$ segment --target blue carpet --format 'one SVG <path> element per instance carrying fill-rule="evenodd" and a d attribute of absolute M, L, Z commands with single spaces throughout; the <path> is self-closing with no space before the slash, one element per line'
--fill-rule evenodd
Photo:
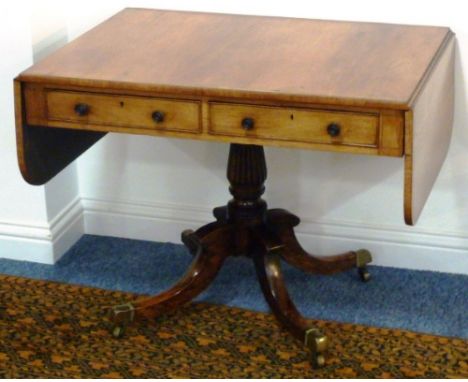
<path fill-rule="evenodd" d="M 303 314 L 314 318 L 369 325 L 380 327 L 398 328 L 439 335 L 468 338 L 468 293 L 468 276 L 371 266 L 372 281 L 368 283 L 360 283 L 355 270 L 331 276 L 319 276 L 307 274 L 284 264 L 284 271 L 290 293 Z M 0 259 L 0 273 L 97 287 L 107 289 L 152 294 L 162 291 L 178 280 L 184 273 L 192 258 L 183 246 L 169 243 L 159 243 L 89 235 L 84 235 L 55 266 Z M 214 283 L 197 300 L 240 307 L 260 311 L 269 311 L 258 285 L 252 262 L 248 259 L 240 257 L 228 259 Z"/>

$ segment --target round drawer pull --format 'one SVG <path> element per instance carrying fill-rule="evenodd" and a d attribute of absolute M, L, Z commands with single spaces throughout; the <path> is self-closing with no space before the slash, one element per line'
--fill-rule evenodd
<path fill-rule="evenodd" d="M 156 123 L 160 123 L 164 121 L 165 114 L 163 112 L 159 111 L 156 111 L 152 113 L 152 118 Z"/>
<path fill-rule="evenodd" d="M 75 113 L 79 116 L 84 116 L 88 115 L 90 109 L 89 105 L 88 105 L 84 103 L 79 103 L 75 105 L 74 109 Z"/>
<path fill-rule="evenodd" d="M 341 129 L 340 125 L 336 123 L 332 123 L 327 126 L 327 133 L 332 137 L 336 137 L 340 135 Z"/>
<path fill-rule="evenodd" d="M 247 117 L 243 119 L 241 123 L 242 128 L 247 131 L 252 130 L 254 127 L 254 119 L 252 118 Z"/>

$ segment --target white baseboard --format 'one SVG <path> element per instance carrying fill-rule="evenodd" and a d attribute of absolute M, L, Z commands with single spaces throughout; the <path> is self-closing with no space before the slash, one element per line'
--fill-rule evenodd
<path fill-rule="evenodd" d="M 71 202 L 58 214 L 48 223 L 37 225 L 6 222 L 0 222 L 0 258 L 36 262 L 48 264 L 54 264 L 82 235 L 84 231 L 83 212 L 81 206 L 80 198 L 78 197 Z"/>
<path fill-rule="evenodd" d="M 411 227 L 400 228 L 367 226 L 362 224 L 335 222 L 320 222 L 303 219 L 296 231 L 301 242 L 305 249 L 316 254 L 328 254 L 352 249 L 367 248 L 373 253 L 373 264 L 392 267 L 455 273 L 468 274 L 468 235 L 444 234 L 419 230 Z M 180 242 L 180 232 L 185 229 L 195 229 L 213 219 L 210 208 L 167 203 L 152 203 L 102 200 L 89 198 L 81 198 L 84 214 L 84 232 L 90 234 L 120 237 L 143 240 L 167 242 Z"/>
<path fill-rule="evenodd" d="M 88 198 L 76 198 L 53 219 L 48 224 L 36 225 L 0 222 L 0 258 L 5 258 L 53 264 L 80 238 L 83 233 L 162 242 L 180 242 L 180 233 L 185 229 L 195 229 L 213 219 L 210 208 L 169 203 L 152 203 L 103 200 Z M 373 253 L 373 264 L 392 267 L 455 273 L 468 274 L 468 235 L 446 234 L 424 231 L 411 227 L 398 228 L 369 226 L 361 224 L 341 222 L 320 222 L 303 219 L 296 230 L 298 237 L 305 249 L 318 255 L 334 253 L 352 249 L 367 248 Z"/>
<path fill-rule="evenodd" d="M 180 243 L 180 233 L 185 229 L 196 229 L 207 222 L 213 220 L 210 209 L 169 203 L 149 203 L 114 201 L 86 198 L 82 198 L 81 202 L 83 207 L 84 215 L 84 232 L 90 234 L 119 237 L 142 240 Z"/>

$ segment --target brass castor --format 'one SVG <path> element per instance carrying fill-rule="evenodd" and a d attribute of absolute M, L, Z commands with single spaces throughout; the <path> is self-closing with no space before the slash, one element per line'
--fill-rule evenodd
<path fill-rule="evenodd" d="M 367 267 L 360 267 L 362 268 L 358 268 L 358 272 L 360 277 L 363 282 L 367 282 L 371 279 L 371 275 L 368 270 Z"/>
<path fill-rule="evenodd" d="M 328 347 L 328 340 L 326 336 L 322 334 L 318 329 L 312 328 L 307 330 L 305 334 L 305 339 L 304 344 L 310 349 L 311 353 L 311 361 L 312 365 L 316 368 L 323 367 L 325 363 L 325 358 L 324 354 Z"/>
<path fill-rule="evenodd" d="M 125 332 L 125 328 L 134 320 L 135 310 L 132 304 L 128 303 L 127 304 L 119 305 L 112 307 L 110 312 L 111 320 L 113 325 L 111 331 L 112 336 L 115 338 L 122 338 Z"/>
<path fill-rule="evenodd" d="M 361 250 L 356 251 L 356 264 L 358 271 L 358 273 L 362 281 L 365 282 L 369 281 L 371 278 L 371 276 L 367 268 L 367 264 L 368 264 L 372 261 L 372 257 L 371 253 L 367 250 L 363 249 L 359 249 Z"/>
<path fill-rule="evenodd" d="M 114 326 L 112 329 L 111 333 L 114 338 L 122 338 L 124 335 L 125 331 L 125 327 L 123 326 Z"/>

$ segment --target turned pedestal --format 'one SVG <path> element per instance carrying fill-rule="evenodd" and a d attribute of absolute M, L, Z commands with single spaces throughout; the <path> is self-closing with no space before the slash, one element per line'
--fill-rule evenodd
<path fill-rule="evenodd" d="M 121 337 L 127 324 L 139 317 L 154 318 L 190 301 L 211 284 L 227 257 L 241 255 L 250 257 L 254 262 L 259 282 L 264 295 L 272 311 L 282 325 L 311 350 L 311 361 L 316 366 L 324 365 L 324 353 L 327 347 L 327 338 L 298 312 L 287 291 L 281 270 L 281 259 L 307 272 L 322 274 L 330 274 L 356 267 L 363 282 L 370 278 L 366 266 L 371 260 L 371 255 L 367 250 L 351 251 L 337 256 L 316 257 L 304 251 L 295 237 L 294 229 L 300 222 L 298 217 L 282 209 L 267 209 L 267 204 L 261 197 L 265 189 L 264 185 L 267 175 L 267 171 L 263 146 L 231 144 L 228 163 L 227 176 L 230 183 L 230 192 L 233 197 L 226 206 L 214 208 L 214 215 L 217 220 L 194 231 L 189 230 L 182 232 L 182 240 L 194 257 L 192 264 L 183 278 L 171 288 L 159 295 L 123 305 L 115 306 L 112 310 L 113 326 L 113 336 Z"/>

